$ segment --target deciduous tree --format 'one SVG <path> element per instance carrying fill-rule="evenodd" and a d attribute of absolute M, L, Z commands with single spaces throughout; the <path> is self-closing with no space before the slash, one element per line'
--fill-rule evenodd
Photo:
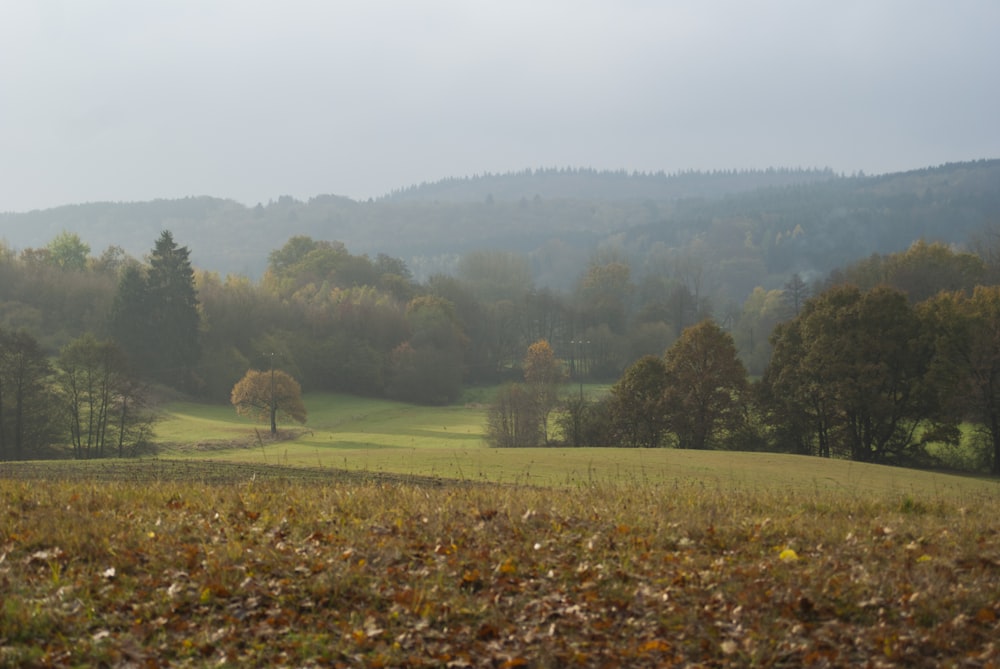
<path fill-rule="evenodd" d="M 799 424 L 801 416 L 810 426 L 820 455 L 845 455 L 859 461 L 883 462 L 911 460 L 921 454 L 917 430 L 940 413 L 933 391 L 926 383 L 932 352 L 931 341 L 903 293 L 884 286 L 865 292 L 853 286 L 839 286 L 809 301 L 793 324 L 777 329 L 774 340 L 774 356 L 764 379 L 772 386 L 768 396 L 784 405 L 781 411 L 792 424 Z"/>
<path fill-rule="evenodd" d="M 677 341 L 666 351 L 665 360 L 668 382 L 666 397 L 670 428 L 676 434 L 680 448 L 704 449 L 712 446 L 721 434 L 738 428 L 744 416 L 745 397 L 748 387 L 747 372 L 739 358 L 732 337 L 712 321 L 706 320 L 685 330 Z"/>
<path fill-rule="evenodd" d="M 410 338 L 392 351 L 387 388 L 388 395 L 397 399 L 429 404 L 445 404 L 457 398 L 461 389 L 464 355 L 468 341 L 455 315 L 452 303 L 442 298 L 434 296 L 420 296 L 411 301 L 406 310 L 406 320 L 410 330 Z"/>
<path fill-rule="evenodd" d="M 77 234 L 63 231 L 50 242 L 47 247 L 49 262 L 61 269 L 79 271 L 84 271 L 87 266 L 87 260 L 91 249 L 89 245 L 83 242 Z"/>
<path fill-rule="evenodd" d="M 515 383 L 504 386 L 498 393 L 496 398 L 487 411 L 486 440 L 493 447 L 529 447 L 541 445 L 544 441 L 540 418 L 537 412 L 537 405 L 530 389 L 525 384 Z"/>
<path fill-rule="evenodd" d="M 666 364 L 663 357 L 648 355 L 641 358 L 627 368 L 621 379 L 611 387 L 611 414 L 616 434 L 626 447 L 656 447 L 661 446 L 668 427 L 667 400 L 668 377 Z"/>
<path fill-rule="evenodd" d="M 0 329 L 0 459 L 21 459 L 39 455 L 42 450 L 54 441 L 60 416 L 59 406 L 50 381 L 52 370 L 47 357 L 33 337 L 24 331 L 10 333 Z"/>
<path fill-rule="evenodd" d="M 560 385 L 565 382 L 567 375 L 563 364 L 556 357 L 548 341 L 541 339 L 530 345 L 522 364 L 525 381 L 536 406 L 536 412 L 544 441 L 548 444 L 549 436 L 548 424 L 550 415 L 558 403 L 558 393 Z"/>
<path fill-rule="evenodd" d="M 247 416 L 259 422 L 269 421 L 271 436 L 277 435 L 277 418 L 293 420 L 301 424 L 307 421 L 307 411 L 303 401 L 301 388 L 298 382 L 288 374 L 280 370 L 274 369 L 267 371 L 251 369 L 232 387 L 231 402 L 238 414 Z"/>
<path fill-rule="evenodd" d="M 1000 286 L 979 286 L 969 296 L 959 293 L 942 293 L 917 307 L 934 334 L 936 356 L 933 367 L 933 383 L 956 421 L 969 421 L 979 426 L 988 446 L 986 455 L 992 475 L 1000 475 Z"/>
<path fill-rule="evenodd" d="M 98 341 L 93 335 L 87 334 L 75 340 L 62 349 L 58 358 L 62 385 L 66 398 L 70 437 L 74 456 L 79 459 L 101 458 L 116 455 L 120 457 L 136 451 L 150 437 L 152 417 L 142 410 L 146 402 L 144 388 L 131 373 L 125 354 L 114 341 Z"/>
<path fill-rule="evenodd" d="M 617 335 L 624 332 L 632 296 L 635 288 L 631 281 L 631 267 L 623 260 L 615 259 L 605 263 L 597 261 L 592 262 L 579 282 L 577 293 L 581 311 L 590 326 L 605 324 Z"/>

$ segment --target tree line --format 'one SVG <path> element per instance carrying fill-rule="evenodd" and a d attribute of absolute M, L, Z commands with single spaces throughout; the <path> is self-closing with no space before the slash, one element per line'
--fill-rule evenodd
<path fill-rule="evenodd" d="M 111 246 L 96 256 L 75 233 L 62 233 L 43 248 L 17 252 L 0 245 L 0 328 L 3 332 L 0 377 L 1 457 L 21 457 L 53 444 L 71 444 L 77 458 L 123 453 L 141 448 L 150 431 L 143 413 L 151 388 L 176 390 L 210 401 L 227 402 L 249 370 L 281 370 L 308 391 L 334 391 L 426 403 L 453 403 L 465 386 L 518 381 L 530 376 L 527 389 L 510 389 L 506 421 L 516 436 L 505 445 L 550 443 L 771 449 L 886 462 L 918 459 L 920 442 L 932 435 L 945 435 L 958 410 L 942 408 L 943 398 L 964 397 L 974 386 L 945 375 L 945 341 L 957 346 L 958 331 L 944 329 L 903 363 L 898 345 L 848 365 L 848 357 L 867 349 L 838 339 L 815 351 L 810 343 L 839 331 L 827 323 L 814 324 L 843 286 L 854 286 L 859 306 L 879 291 L 891 290 L 906 312 L 895 329 L 857 315 L 856 344 L 870 344 L 864 332 L 887 344 L 900 332 L 912 334 L 906 346 L 930 338 L 927 311 L 945 288 L 954 298 L 956 311 L 995 280 L 997 264 L 986 243 L 974 253 L 920 240 L 903 253 L 871 256 L 815 282 L 793 273 L 779 289 L 756 288 L 740 307 L 715 302 L 704 287 L 704 265 L 688 255 L 666 254 L 659 263 L 636 268 L 615 248 L 599 249 L 580 268 L 572 291 L 538 289 L 528 257 L 504 251 L 469 251 L 458 260 L 455 273 L 417 281 L 400 258 L 352 254 L 343 243 L 296 235 L 269 254 L 267 271 L 259 281 L 193 269 L 189 250 L 165 230 L 142 260 Z M 822 351 L 840 351 L 824 373 L 874 379 L 871 369 L 909 370 L 904 379 L 883 379 L 884 386 L 854 397 L 852 406 L 889 407 L 890 428 L 849 407 L 849 388 L 814 374 Z M 607 402 L 564 401 L 554 389 L 565 380 L 547 366 L 552 361 L 574 381 L 607 381 L 616 384 Z M 707 359 L 691 373 L 692 350 L 727 363 L 728 381 L 716 388 L 702 386 L 699 379 L 714 378 Z M 21 386 L 21 361 L 36 360 L 31 383 Z M 59 420 L 28 422 L 28 406 Z M 517 421 L 525 403 L 539 408 L 528 420 Z M 708 411 L 703 404 L 710 398 L 727 406 Z M 848 316 L 836 315 L 830 323 L 846 326 Z M 74 347 L 90 350 L 88 355 L 69 356 Z M 872 313 L 890 314 L 888 300 Z"/>
<path fill-rule="evenodd" d="M 0 212 L 0 227 L 16 248 L 41 247 L 64 229 L 74 230 L 96 248 L 117 245 L 139 257 L 165 226 L 192 245 L 193 262 L 201 268 L 259 279 L 267 269 L 267 255 L 294 234 L 342 241 L 353 253 L 386 254 L 403 259 L 420 283 L 441 272 L 453 275 L 462 254 L 485 248 L 527 255 L 537 287 L 570 292 L 595 248 L 619 246 L 633 267 L 635 281 L 674 255 L 695 258 L 702 264 L 702 295 L 711 295 L 719 308 L 742 304 L 754 285 L 775 290 L 795 271 L 810 281 L 871 252 L 899 252 L 919 237 L 960 244 L 995 221 L 1000 201 L 1000 160 L 987 160 L 878 176 L 834 176 L 823 170 L 777 170 L 650 175 L 562 169 L 477 177 L 425 185 L 375 201 L 359 202 L 333 195 L 318 195 L 305 201 L 286 196 L 249 206 L 228 200 L 204 197 L 132 203 L 90 203 L 17 214 Z"/>
<path fill-rule="evenodd" d="M 489 411 L 487 437 L 493 446 L 535 446 L 544 445 L 706 448 L 770 451 L 850 459 L 863 462 L 925 466 L 941 464 L 927 448 L 931 444 L 956 447 L 962 442 L 962 426 L 970 426 L 974 468 L 1000 474 L 1000 285 L 976 286 L 971 291 L 943 290 L 916 303 L 906 292 L 884 283 L 865 289 L 851 283 L 833 283 L 805 302 L 795 316 L 777 325 L 768 339 L 774 351 L 762 377 L 751 381 L 731 335 L 710 318 L 688 328 L 661 356 L 647 355 L 630 364 L 605 398 L 590 402 L 569 392 L 559 407 L 560 438 L 551 440 L 544 426 L 554 404 L 530 372 L 535 349 L 548 347 L 547 341 L 533 344 L 525 361 L 525 382 L 505 386 Z M 544 378 L 559 379 L 551 369 Z"/>

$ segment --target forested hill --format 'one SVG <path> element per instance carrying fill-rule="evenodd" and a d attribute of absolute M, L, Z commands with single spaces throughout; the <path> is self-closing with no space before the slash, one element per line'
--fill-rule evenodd
<path fill-rule="evenodd" d="M 169 229 L 180 244 L 190 247 L 193 263 L 200 268 L 257 277 L 265 270 L 268 254 L 296 235 L 343 242 L 353 254 L 383 254 L 404 259 L 419 280 L 431 273 L 451 270 L 460 254 L 472 250 L 504 250 L 529 254 L 539 285 L 571 288 L 597 247 L 615 246 L 625 252 L 638 278 L 644 268 L 689 258 L 704 266 L 706 287 L 723 297 L 741 300 L 754 285 L 781 286 L 793 271 L 815 277 L 867 255 L 905 250 L 917 238 L 963 244 L 992 225 L 1000 228 L 1000 160 L 982 160 L 879 176 L 835 177 L 826 170 L 696 173 L 670 176 L 598 172 L 590 170 L 541 170 L 516 174 L 446 181 L 405 190 L 376 201 L 360 202 L 327 194 L 302 202 L 286 196 L 251 208 L 232 201 L 203 197 L 135 203 L 81 204 L 34 212 L 0 214 L 0 238 L 16 251 L 43 247 L 64 230 L 78 234 L 97 253 L 113 244 L 141 257 L 163 229 Z"/>
<path fill-rule="evenodd" d="M 686 171 L 668 175 L 663 172 L 652 173 L 565 168 L 551 168 L 499 174 L 487 174 L 461 178 L 452 178 L 410 187 L 389 194 L 382 200 L 397 201 L 481 202 L 486 201 L 515 202 L 536 199 L 625 201 L 630 200 L 666 200 L 695 197 L 710 198 L 765 188 L 830 180 L 837 176 L 831 169 L 796 169 L 770 168 L 763 170 Z"/>
<path fill-rule="evenodd" d="M 680 201 L 664 219 L 629 227 L 617 240 L 626 251 L 651 253 L 650 249 L 686 249 L 712 270 L 716 282 L 730 298 L 741 299 L 739 285 L 779 287 L 783 278 L 795 273 L 818 279 L 832 270 L 871 255 L 903 251 L 918 239 L 969 247 L 979 240 L 1000 234 L 1000 160 L 983 160 L 871 177 L 858 176 L 780 188 L 764 189 L 714 200 Z"/>

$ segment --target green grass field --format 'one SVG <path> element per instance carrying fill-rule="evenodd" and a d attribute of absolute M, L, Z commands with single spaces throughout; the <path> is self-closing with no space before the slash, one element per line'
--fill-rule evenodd
<path fill-rule="evenodd" d="M 708 487 L 752 489 L 786 489 L 805 494 L 821 490 L 844 492 L 888 492 L 901 495 L 928 496 L 976 494 L 998 490 L 997 481 L 931 472 L 790 455 L 717 451 L 700 452 L 671 449 L 570 448 L 489 449 L 482 438 L 486 410 L 481 402 L 445 407 L 426 407 L 341 395 L 319 394 L 306 397 L 309 419 L 305 426 L 279 426 L 286 438 L 272 442 L 266 428 L 237 416 L 231 407 L 180 403 L 170 404 L 157 428 L 157 439 L 163 447 L 160 457 L 210 460 L 447 478 L 468 481 L 555 486 L 578 486 L 599 483 L 632 484 L 695 480 Z"/>
<path fill-rule="evenodd" d="M 482 405 L 430 408 L 332 395 L 307 397 L 311 420 L 274 443 L 227 407 L 172 403 L 158 426 L 159 458 L 0 463 L 0 576 L 0 667 L 57 666 L 603 667 L 724 666 L 998 666 L 1000 625 L 1000 481 L 778 454 L 617 449 L 490 449 L 481 441 Z"/>

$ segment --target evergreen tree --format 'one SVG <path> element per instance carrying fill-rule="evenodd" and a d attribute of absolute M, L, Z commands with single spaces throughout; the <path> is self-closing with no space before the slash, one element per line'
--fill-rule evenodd
<path fill-rule="evenodd" d="M 151 337 L 152 331 L 149 317 L 146 281 L 143 268 L 135 263 L 130 263 L 123 269 L 112 307 L 110 329 L 111 335 L 129 357 L 136 369 L 145 375 L 152 368 L 153 354 Z"/>
<path fill-rule="evenodd" d="M 200 318 L 192 268 L 187 247 L 178 247 L 169 231 L 164 231 L 156 243 L 150 258 L 150 266 L 147 278 L 147 287 L 150 312 L 151 339 L 156 345 L 155 351 L 158 367 L 154 372 L 154 376 L 169 385 L 180 386 L 190 385 L 193 369 L 200 357 L 199 330 Z"/>
<path fill-rule="evenodd" d="M 189 387 L 193 385 L 193 370 L 200 357 L 199 329 L 200 321 L 197 295 L 188 247 L 178 247 L 169 231 L 164 231 L 156 242 L 145 275 L 140 267 L 130 266 L 123 271 L 112 311 L 111 332 L 142 373 L 174 387 Z"/>

